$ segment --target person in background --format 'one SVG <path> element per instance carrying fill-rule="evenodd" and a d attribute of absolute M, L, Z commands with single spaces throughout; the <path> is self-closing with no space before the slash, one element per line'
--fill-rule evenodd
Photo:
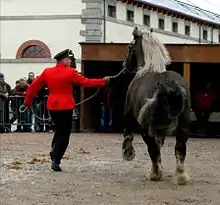
<path fill-rule="evenodd" d="M 28 76 L 27 82 L 30 86 L 31 84 L 35 78 L 35 74 L 33 72 L 29 72 L 28 75 Z"/>
<path fill-rule="evenodd" d="M 16 102 L 15 101 L 16 106 L 16 110 L 18 122 L 18 125 L 20 125 L 21 130 L 16 130 L 19 131 L 28 132 L 32 132 L 31 125 L 32 127 L 32 121 L 30 121 L 30 116 L 31 110 L 29 109 L 24 112 L 25 113 L 20 113 L 19 109 L 22 104 L 23 106 L 24 100 L 24 98 L 29 87 L 25 79 L 20 79 L 18 84 L 13 90 L 12 94 L 15 98 Z"/>
<path fill-rule="evenodd" d="M 35 113 L 37 117 L 35 117 L 35 124 L 34 126 L 35 132 L 43 132 L 44 130 L 44 125 L 45 127 L 45 131 L 49 132 L 49 125 L 47 121 L 43 120 L 44 119 L 48 119 L 49 117 L 49 115 L 46 104 L 48 93 L 48 88 L 45 86 L 38 91 L 37 95 L 34 100 L 34 102 L 35 106 L 33 107 L 35 111 Z"/>
<path fill-rule="evenodd" d="M 205 89 L 203 89 L 196 93 L 193 103 L 193 109 L 195 113 L 198 123 L 198 129 L 199 132 L 203 132 L 205 131 L 208 124 L 209 119 L 211 114 L 214 110 L 215 104 L 217 97 L 216 93 L 213 91 L 211 82 L 210 84 L 209 82 L 207 85 L 206 83 Z"/>
<path fill-rule="evenodd" d="M 74 110 L 73 111 L 73 119 L 72 132 L 78 132 L 80 128 L 80 108 L 76 106 Z M 75 101 L 76 104 L 79 103 L 80 99 L 79 100 L 80 86 L 78 85 L 73 85 L 73 94 Z M 77 68 L 76 59 L 74 55 L 70 49 L 70 61 L 71 59 L 70 67 L 74 69 L 78 74 Z"/>
<path fill-rule="evenodd" d="M 5 83 L 5 78 L 3 73 L 0 73 L 0 132 L 11 132 L 11 125 L 9 119 L 9 105 L 10 101 L 9 97 L 11 94 L 11 87 L 6 81 Z"/>
<path fill-rule="evenodd" d="M 10 118 L 10 122 L 11 126 L 18 118 L 17 107 L 17 100 L 15 96 L 13 96 L 13 93 L 15 93 L 15 89 L 19 84 L 19 80 L 18 79 L 15 83 L 15 87 L 12 91 L 11 94 L 12 92 L 12 96 L 10 98 L 11 103 L 12 115 L 13 115 L 11 119 Z M 21 131 L 21 125 L 19 124 L 17 124 L 17 129 L 14 131 L 17 132 Z"/>
<path fill-rule="evenodd" d="M 108 88 L 101 90 L 104 92 L 101 92 L 101 102 L 100 106 L 101 110 L 100 114 L 101 114 L 100 120 L 101 120 L 100 124 L 101 126 L 101 130 L 104 132 L 110 132 L 112 130 L 113 122 L 112 116 L 113 112 L 113 103 L 112 88 L 108 87 Z"/>
<path fill-rule="evenodd" d="M 42 73 L 38 78 L 33 81 L 28 90 L 25 99 L 25 107 L 32 107 L 32 102 L 37 93 L 43 86 L 48 86 L 49 94 L 47 102 L 47 107 L 49 111 L 53 121 L 55 124 L 55 131 L 51 146 L 52 148 L 50 153 L 51 161 L 52 159 L 51 169 L 55 171 L 62 171 L 60 164 L 63 156 L 68 146 L 71 131 L 72 123 L 73 110 L 75 107 L 75 101 L 73 95 L 73 84 L 77 84 L 86 87 L 104 87 L 110 81 L 110 77 L 107 77 L 99 79 L 89 79 L 77 73 L 74 69 L 70 67 L 71 60 L 70 59 L 72 53 L 68 48 L 55 56 L 57 63 L 54 67 L 44 69 Z"/>
<path fill-rule="evenodd" d="M 35 74 L 33 72 L 29 72 L 28 75 L 28 76 L 27 80 L 26 80 L 29 85 L 31 85 L 31 84 L 35 78 Z M 28 116 L 28 121 L 31 122 L 32 122 L 33 117 L 33 113 L 31 111 Z"/>

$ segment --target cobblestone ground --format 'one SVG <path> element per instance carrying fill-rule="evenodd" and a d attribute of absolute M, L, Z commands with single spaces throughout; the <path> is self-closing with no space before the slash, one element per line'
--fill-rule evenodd
<path fill-rule="evenodd" d="M 220 140 L 204 139 L 190 139 L 188 143 L 188 148 L 186 166 L 191 179 L 190 183 L 185 186 L 178 186 L 172 183 L 172 177 L 175 167 L 175 163 L 174 148 L 175 142 L 174 138 L 167 138 L 162 151 L 163 155 L 163 161 L 165 174 L 164 181 L 158 182 L 152 182 L 146 179 L 146 174 L 148 175 L 150 167 L 150 160 L 145 146 L 139 136 L 135 137 L 134 145 L 136 150 L 136 157 L 134 161 L 130 162 L 123 161 L 121 155 L 121 148 L 122 136 L 115 134 L 73 134 L 71 138 L 70 144 L 62 164 L 63 172 L 57 173 L 50 171 L 50 163 L 48 155 L 50 148 L 50 144 L 52 137 L 52 133 L 44 134 L 9 134 L 1 135 L 0 145 L 1 151 L 1 164 L 0 168 L 1 174 L 1 204 L 4 205 L 131 205 L 207 205 L 219 205 L 220 201 Z"/>

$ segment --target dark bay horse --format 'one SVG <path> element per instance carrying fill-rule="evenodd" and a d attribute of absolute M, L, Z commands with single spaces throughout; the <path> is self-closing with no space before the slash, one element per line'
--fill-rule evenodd
<path fill-rule="evenodd" d="M 178 184 L 186 184 L 189 179 L 184 167 L 189 129 L 190 117 L 190 101 L 191 103 L 188 87 L 184 81 L 183 77 L 176 72 L 166 70 L 166 65 L 170 64 L 171 60 L 168 52 L 164 45 L 150 32 L 143 32 L 136 27 L 133 29 L 133 40 L 129 45 L 129 49 L 127 58 L 124 65 L 129 73 L 136 72 L 134 79 L 131 82 L 127 91 L 124 113 L 124 120 L 125 124 L 124 131 L 124 139 L 122 147 L 123 159 L 130 161 L 135 158 L 135 151 L 132 144 L 134 137 L 131 129 L 135 119 L 138 122 L 143 140 L 147 144 L 148 151 L 152 164 L 150 179 L 157 181 L 161 180 L 163 176 L 161 154 L 161 148 L 164 143 L 165 137 L 174 134 L 176 137 L 175 153 L 176 159 L 176 166 L 175 177 Z"/>

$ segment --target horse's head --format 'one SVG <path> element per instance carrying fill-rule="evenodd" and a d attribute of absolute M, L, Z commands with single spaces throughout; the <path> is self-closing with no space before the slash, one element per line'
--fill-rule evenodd
<path fill-rule="evenodd" d="M 166 65 L 170 64 L 171 60 L 168 52 L 164 45 L 156 36 L 152 34 L 153 30 L 148 30 L 142 31 L 136 26 L 132 32 L 133 38 L 132 42 L 129 45 L 129 49 L 127 58 L 125 62 L 126 67 L 128 71 L 133 72 L 138 72 L 139 75 L 145 74 L 145 73 L 150 71 L 155 72 L 162 72 L 166 71 Z"/>
<path fill-rule="evenodd" d="M 137 26 L 136 26 L 133 31 L 133 39 L 129 45 L 128 46 L 128 53 L 127 57 L 125 61 L 125 64 L 127 71 L 133 73 L 137 72 L 138 68 L 143 66 L 145 62 L 144 61 L 144 55 L 142 47 L 142 41 L 143 35 L 142 31 L 139 30 Z"/>

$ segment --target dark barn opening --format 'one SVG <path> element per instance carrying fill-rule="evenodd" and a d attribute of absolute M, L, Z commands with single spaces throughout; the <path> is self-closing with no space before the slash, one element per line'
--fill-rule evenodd
<path fill-rule="evenodd" d="M 124 102 L 127 88 L 132 78 L 128 75 L 121 74 L 120 76 L 113 80 L 111 82 L 107 87 L 101 88 L 97 96 L 96 96 L 85 104 L 85 110 L 87 118 L 86 118 L 88 129 L 95 132 L 123 132 L 123 120 Z M 116 75 L 121 71 L 123 62 L 119 61 L 84 61 L 84 75 L 89 78 L 100 78 L 105 76 L 109 76 Z M 84 88 L 84 98 L 87 98 L 94 94 L 97 90 L 97 88 Z"/>
<path fill-rule="evenodd" d="M 175 62 L 171 63 L 171 64 L 167 66 L 167 70 L 170 70 L 175 71 L 181 75 L 183 76 L 184 70 L 184 64 L 180 62 Z"/>
<path fill-rule="evenodd" d="M 214 63 L 191 63 L 190 68 L 191 66 L 190 78 L 190 82 L 191 92 L 192 94 L 197 91 L 201 89 L 204 89 L 207 83 L 211 83 L 213 84 L 213 88 L 219 88 L 220 84 L 219 77 L 218 72 L 219 74 L 219 70 L 220 64 Z"/>
<path fill-rule="evenodd" d="M 219 95 L 220 97 L 220 87 L 219 74 L 218 76 L 220 64 L 216 63 L 191 63 L 190 82 L 190 88 L 192 104 L 195 102 L 195 97 L 198 92 L 205 89 L 207 84 L 211 84 L 211 90 L 215 93 L 217 97 L 213 112 L 210 117 L 209 120 L 208 127 L 209 133 L 207 134 L 219 134 L 220 132 L 219 126 L 220 120 L 220 114 L 219 116 L 220 108 L 220 103 L 219 105 L 220 100 Z M 192 115 L 191 120 L 192 118 L 192 132 L 196 132 L 197 122 L 195 115 Z M 194 110 L 193 108 L 193 112 L 194 114 Z"/>
<path fill-rule="evenodd" d="M 133 77 L 134 76 L 122 74 L 117 78 L 112 81 L 108 87 L 101 88 L 97 96 L 88 101 L 84 105 L 84 112 L 86 124 L 86 130 L 96 132 L 123 132 L 124 127 L 123 122 L 124 106 L 127 89 Z M 84 75 L 89 78 L 100 78 L 106 76 L 116 75 L 121 71 L 122 67 L 122 61 L 84 61 Z M 173 63 L 166 68 L 169 70 L 174 70 L 183 75 L 183 63 Z M 97 90 L 97 88 L 84 88 L 84 99 L 85 99 L 93 95 Z M 133 128 L 134 132 L 139 132 L 136 124 L 135 123 Z"/>

